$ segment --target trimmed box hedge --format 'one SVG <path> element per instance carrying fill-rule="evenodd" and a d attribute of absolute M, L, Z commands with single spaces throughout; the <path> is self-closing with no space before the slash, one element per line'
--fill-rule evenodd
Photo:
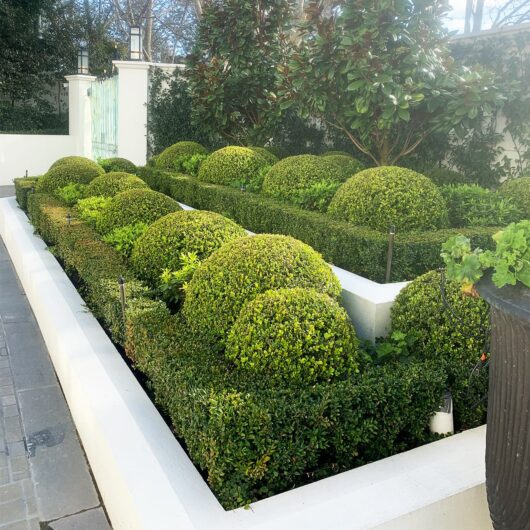
<path fill-rule="evenodd" d="M 228 187 L 204 183 L 185 175 L 166 172 L 147 167 L 139 168 L 139 176 L 147 182 L 151 188 L 169 195 L 178 201 L 199 209 L 215 211 L 232 219 L 247 229 L 259 233 L 275 233 L 289 235 L 308 244 L 321 253 L 328 262 L 375 281 L 383 282 L 385 277 L 388 243 L 388 236 L 380 232 L 331 219 L 328 215 L 304 210 L 270 198 Z M 395 238 L 391 281 L 410 281 L 419 275 L 443 265 L 440 255 L 441 246 L 450 237 L 462 233 L 471 239 L 473 246 L 484 248 L 493 248 L 492 235 L 500 228 L 490 227 L 461 228 L 421 232 L 398 233 Z"/>
<path fill-rule="evenodd" d="M 39 177 L 25 177 L 20 178 L 15 178 L 14 181 L 16 199 L 19 205 L 22 210 L 27 211 L 27 198 L 29 194 L 33 191 L 39 178 Z"/>

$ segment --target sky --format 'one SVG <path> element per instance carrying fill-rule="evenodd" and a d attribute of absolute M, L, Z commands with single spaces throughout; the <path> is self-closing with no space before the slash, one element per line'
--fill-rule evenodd
<path fill-rule="evenodd" d="M 464 29 L 465 17 L 465 10 L 466 0 L 450 0 L 450 3 L 453 9 L 450 13 L 449 17 L 445 25 L 452 31 L 455 30 L 462 33 Z M 482 29 L 489 29 L 491 25 L 491 20 L 490 15 L 492 15 L 495 7 L 504 4 L 507 0 L 486 0 L 485 5 Z"/>

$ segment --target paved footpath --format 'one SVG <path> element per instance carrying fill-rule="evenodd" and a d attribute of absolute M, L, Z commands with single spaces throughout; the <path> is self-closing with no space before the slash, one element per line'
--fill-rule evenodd
<path fill-rule="evenodd" d="M 40 331 L 2 240 L 0 238 L 0 530 L 109 530 L 110 528 L 66 402 L 55 373 Z M 0 195 L 6 195 L 6 190 L 0 188 Z"/>

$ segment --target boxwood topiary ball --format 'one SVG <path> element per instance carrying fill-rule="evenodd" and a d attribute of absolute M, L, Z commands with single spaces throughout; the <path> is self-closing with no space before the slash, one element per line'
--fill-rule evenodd
<path fill-rule="evenodd" d="M 331 216 L 340 220 L 382 231 L 387 231 L 394 224 L 398 232 L 405 231 L 438 229 L 448 226 L 448 216 L 446 204 L 438 188 L 427 177 L 408 169 L 391 166 L 384 166 L 364 170 L 356 174 L 340 187 L 331 201 L 328 211 Z"/>
<path fill-rule="evenodd" d="M 103 234 L 107 234 L 116 228 L 141 222 L 149 225 L 158 219 L 168 214 L 181 209 L 178 203 L 171 198 L 161 193 L 148 189 L 134 189 L 122 192 L 114 196 L 97 221 L 96 229 Z"/>
<path fill-rule="evenodd" d="M 220 339 L 222 343 L 244 304 L 267 290 L 297 287 L 310 288 L 337 298 L 341 291 L 340 283 L 329 266 L 316 251 L 309 246 L 291 237 L 279 235 L 263 234 L 237 239 L 222 246 L 200 265 L 189 284 L 183 308 L 184 314 L 191 328 L 206 337 L 213 339 Z"/>
<path fill-rule="evenodd" d="M 345 151 L 339 150 L 332 150 L 322 153 L 320 156 L 324 157 L 340 155 L 342 156 L 346 156 L 350 158 L 354 158 L 351 154 Z"/>
<path fill-rule="evenodd" d="M 268 165 L 266 161 L 262 156 L 251 149 L 246 147 L 233 146 L 229 146 L 220 149 L 211 154 L 201 165 L 198 175 L 199 180 L 216 184 L 227 185 L 248 185 L 254 180 L 259 179 L 260 171 Z"/>
<path fill-rule="evenodd" d="M 498 191 L 501 196 L 506 198 L 510 198 L 515 205 L 521 210 L 525 219 L 530 219 L 530 176 L 525 176 L 508 180 L 502 184 Z"/>
<path fill-rule="evenodd" d="M 199 143 L 191 141 L 181 141 L 183 142 L 178 142 L 168 147 L 157 156 L 155 164 L 158 168 L 167 170 L 180 172 L 183 168 L 183 163 L 195 155 L 208 155 L 208 150 Z"/>
<path fill-rule="evenodd" d="M 131 258 L 132 264 L 139 277 L 150 283 L 153 287 L 159 284 L 160 275 L 165 268 L 177 271 L 180 267 L 180 257 L 183 252 L 196 252 L 200 260 L 205 259 L 224 244 L 237 238 L 247 236 L 246 231 L 241 227 L 229 219 L 217 213 L 197 210 L 193 211 L 180 211 L 169 214 L 154 222 L 142 236 L 135 242 Z"/>
<path fill-rule="evenodd" d="M 344 309 L 334 300 L 327 295 L 308 289 L 294 288 L 271 291 L 259 295 L 243 307 L 229 333 L 225 355 L 240 368 L 251 372 L 268 381 L 278 381 L 290 383 L 311 384 L 330 380 L 356 371 L 359 344 L 353 327 Z"/>
<path fill-rule="evenodd" d="M 279 158 L 274 154 L 266 148 L 262 147 L 254 146 L 250 146 L 249 148 L 256 153 L 262 157 L 267 163 L 267 164 L 271 166 L 275 164 L 279 161 Z"/>
<path fill-rule="evenodd" d="M 36 187 L 37 191 L 50 192 L 63 187 L 71 183 L 88 184 L 96 177 L 103 174 L 104 170 L 95 162 L 87 158 L 76 156 L 65 157 L 58 160 L 51 166 L 47 173 L 40 178 Z"/>
<path fill-rule="evenodd" d="M 123 172 L 132 174 L 136 173 L 137 169 L 136 165 L 130 161 L 124 158 L 116 157 L 104 159 L 99 162 L 101 166 L 107 173 L 116 172 Z"/>
<path fill-rule="evenodd" d="M 132 189 L 148 188 L 147 184 L 142 180 L 134 175 L 124 172 L 110 172 L 95 178 L 87 187 L 85 193 L 85 197 L 98 196 L 112 197 L 118 193 Z"/>
<path fill-rule="evenodd" d="M 339 154 L 325 155 L 324 158 L 327 162 L 334 164 L 337 167 L 341 177 L 341 181 L 346 181 L 346 180 L 365 168 L 363 164 L 354 158 L 349 155 Z"/>

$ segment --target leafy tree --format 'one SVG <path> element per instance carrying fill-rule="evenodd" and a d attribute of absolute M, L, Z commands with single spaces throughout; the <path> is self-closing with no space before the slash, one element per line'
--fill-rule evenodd
<path fill-rule="evenodd" d="M 343 0 L 334 2 L 327 16 L 320 2 L 313 1 L 306 10 L 307 22 L 301 27 L 299 44 L 288 65 L 283 68 L 284 85 L 282 107 L 299 106 L 302 116 L 319 116 L 329 126 L 341 131 L 355 147 L 378 165 L 393 165 L 403 157 L 411 153 L 427 138 L 436 131 L 454 131 L 462 137 L 472 126 L 479 115 L 488 114 L 503 100 L 491 82 L 489 74 L 457 67 L 448 53 L 446 32 L 442 28 L 441 19 L 448 9 L 447 0 Z"/>
<path fill-rule="evenodd" d="M 193 97 L 194 121 L 209 128 L 211 135 L 218 133 L 232 143 L 248 143 L 261 146 L 269 139 L 280 118 L 279 108 L 275 97 L 277 66 L 282 61 L 290 42 L 288 33 L 292 5 L 286 0 L 214 0 L 203 7 L 196 44 L 190 58 L 188 76 Z"/>

